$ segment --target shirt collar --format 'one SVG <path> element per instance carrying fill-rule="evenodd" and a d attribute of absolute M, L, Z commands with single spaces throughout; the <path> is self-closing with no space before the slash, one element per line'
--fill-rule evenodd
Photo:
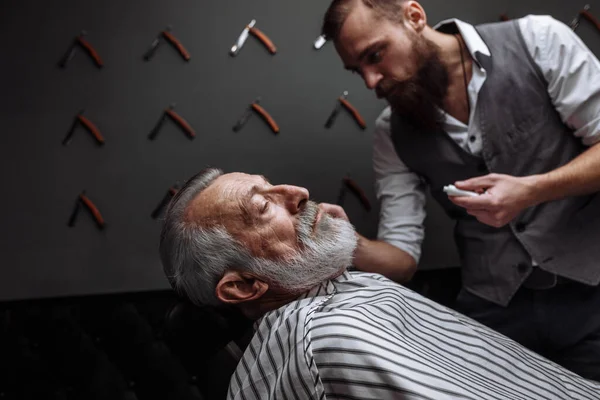
<path fill-rule="evenodd" d="M 345 269 L 344 272 L 338 276 L 329 280 L 323 282 L 307 291 L 296 299 L 299 300 L 313 297 L 329 295 L 336 292 L 335 284 L 338 283 L 344 282 L 352 278 L 350 273 Z"/>
<path fill-rule="evenodd" d="M 337 292 L 336 284 L 344 282 L 352 279 L 352 276 L 349 271 L 345 269 L 343 273 L 334 278 L 324 281 L 303 293 L 291 302 L 279 308 L 280 311 L 292 305 L 297 306 L 301 302 L 308 304 L 312 302 L 309 299 L 331 295 Z M 269 311 L 254 322 L 254 330 L 257 330 L 265 317 L 275 311 Z"/>
<path fill-rule="evenodd" d="M 441 21 L 432 28 L 443 33 L 453 34 L 454 33 L 460 33 L 473 59 L 477 61 L 476 53 L 480 53 L 487 56 L 491 56 L 490 50 L 481 37 L 473 25 L 467 23 L 458 19 L 453 18 Z"/>

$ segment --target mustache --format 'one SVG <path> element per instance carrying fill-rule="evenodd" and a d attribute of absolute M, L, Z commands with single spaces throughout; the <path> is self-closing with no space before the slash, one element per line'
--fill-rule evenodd
<path fill-rule="evenodd" d="M 375 88 L 376 96 L 379 98 L 384 98 L 389 100 L 401 95 L 409 91 L 414 91 L 417 85 L 417 78 L 410 78 L 406 80 L 402 81 L 393 78 L 389 78 L 383 81 Z"/>
<path fill-rule="evenodd" d="M 376 86 L 375 91 L 377 98 L 387 98 L 392 91 L 394 91 L 401 82 L 397 80 L 393 79 L 389 79 L 388 81 L 383 81 L 378 85 Z"/>
<path fill-rule="evenodd" d="M 303 210 L 299 214 L 297 230 L 298 241 L 303 244 L 306 244 L 310 239 L 312 235 L 313 229 L 314 224 L 319 211 L 318 205 L 316 202 L 308 200 L 305 205 Z"/>
<path fill-rule="evenodd" d="M 376 93 L 379 93 L 388 97 L 400 94 L 404 91 L 418 86 L 421 87 L 425 87 L 428 85 L 424 84 L 427 79 L 426 77 L 422 76 L 424 71 L 423 69 L 419 69 L 415 75 L 409 78 L 402 80 L 397 79 L 393 77 L 389 77 L 382 80 L 376 88 Z"/>

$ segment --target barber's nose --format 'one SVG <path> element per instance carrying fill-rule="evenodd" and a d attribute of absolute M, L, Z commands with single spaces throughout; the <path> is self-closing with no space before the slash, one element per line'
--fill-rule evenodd
<path fill-rule="evenodd" d="M 382 74 L 376 71 L 370 70 L 365 70 L 363 73 L 363 78 L 365 82 L 366 87 L 371 90 L 375 89 L 381 80 L 382 80 L 383 76 Z"/>
<path fill-rule="evenodd" d="M 272 190 L 280 195 L 283 203 L 290 213 L 294 214 L 299 212 L 302 209 L 309 198 L 309 191 L 306 189 L 301 187 L 289 185 L 279 185 L 273 187 Z"/>

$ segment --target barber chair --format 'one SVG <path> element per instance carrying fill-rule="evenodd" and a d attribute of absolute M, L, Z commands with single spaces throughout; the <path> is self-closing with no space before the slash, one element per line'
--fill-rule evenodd
<path fill-rule="evenodd" d="M 244 351 L 252 337 L 252 321 L 248 320 L 235 309 L 225 309 L 210 307 L 199 307 L 186 300 L 180 300 L 169 309 L 165 317 L 164 334 L 163 338 L 173 352 L 192 375 L 192 379 L 206 399 L 225 399 L 230 379 Z"/>

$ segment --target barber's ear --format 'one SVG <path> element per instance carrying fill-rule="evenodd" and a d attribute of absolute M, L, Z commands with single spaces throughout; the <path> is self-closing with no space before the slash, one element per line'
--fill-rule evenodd
<path fill-rule="evenodd" d="M 416 32 L 420 32 L 426 27 L 427 23 L 427 17 L 425 11 L 419 3 L 415 1 L 409 1 L 404 4 L 404 8 L 403 13 L 405 23 L 412 27 Z"/>
<path fill-rule="evenodd" d="M 216 296 L 221 301 L 228 304 L 237 304 L 258 299 L 263 296 L 268 289 L 268 284 L 258 279 L 251 274 L 235 271 L 227 271 L 218 283 L 216 287 Z"/>

